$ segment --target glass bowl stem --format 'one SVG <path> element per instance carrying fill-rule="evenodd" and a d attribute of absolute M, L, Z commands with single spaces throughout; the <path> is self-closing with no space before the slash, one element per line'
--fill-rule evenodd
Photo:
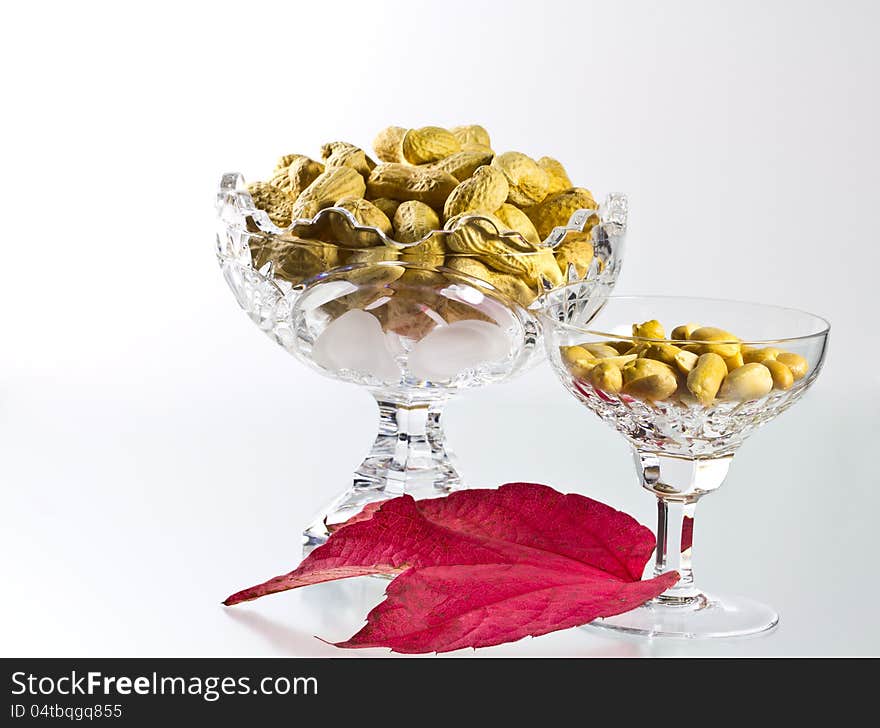
<path fill-rule="evenodd" d="M 418 499 L 439 497 L 466 487 L 455 466 L 453 454 L 446 444 L 446 439 L 441 420 L 444 406 L 448 398 L 433 395 L 429 398 L 401 397 L 385 390 L 373 390 L 379 411 L 378 432 L 370 452 L 354 473 L 352 486 L 318 514 L 304 532 L 304 546 L 307 551 L 325 542 L 334 529 L 362 510 L 366 505 L 406 494 Z"/>

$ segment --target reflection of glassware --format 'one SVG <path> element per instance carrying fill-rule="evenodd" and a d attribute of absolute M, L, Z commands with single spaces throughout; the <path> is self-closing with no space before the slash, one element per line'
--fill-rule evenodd
<path fill-rule="evenodd" d="M 450 230 L 436 231 L 407 247 L 394 242 L 377 229 L 359 226 L 347 210 L 328 207 L 311 220 L 298 220 L 285 230 L 275 227 L 264 212 L 256 210 L 240 175 L 225 175 L 218 194 L 218 258 L 225 277 L 239 303 L 257 325 L 291 353 L 325 375 L 367 387 L 379 403 L 380 429 L 370 454 L 355 471 L 353 485 L 322 512 L 304 532 L 307 547 L 323 542 L 336 526 L 357 513 L 366 504 L 407 493 L 417 498 L 434 497 L 464 487 L 445 443 L 440 417 L 445 400 L 459 391 L 508 378 L 538 360 L 543 351 L 539 345 L 540 327 L 528 307 L 538 294 L 567 278 L 591 289 L 590 300 L 608 295 L 620 269 L 627 206 L 623 197 L 613 195 L 601 210 L 577 210 L 567 227 L 555 228 L 545 246 L 528 245 L 517 233 L 500 233 L 485 217 L 464 217 Z M 587 242 L 594 252 L 591 262 L 579 271 L 573 264 L 563 273 L 556 267 L 557 280 L 550 280 L 541 272 L 555 262 L 552 245 L 567 241 Z M 451 252 L 457 242 L 487 247 L 480 255 Z M 498 278 L 485 262 L 511 273 Z"/>
<path fill-rule="evenodd" d="M 673 297 L 609 297 L 597 314 L 593 301 L 583 299 L 572 286 L 563 286 L 542 296 L 540 313 L 548 355 L 554 369 L 566 388 L 580 401 L 627 438 L 632 445 L 641 484 L 658 498 L 658 539 L 654 575 L 677 569 L 682 578 L 674 587 L 645 606 L 623 615 L 595 621 L 595 625 L 641 635 L 697 638 L 738 636 L 761 632 L 776 625 L 779 616 L 770 608 L 748 599 L 708 596 L 695 586 L 691 565 L 694 509 L 700 497 L 717 489 L 725 479 L 732 457 L 747 436 L 797 401 L 815 380 L 823 364 L 830 327 L 824 319 L 805 312 L 773 306 L 708 299 Z M 719 341 L 705 342 L 641 339 L 632 335 L 632 324 L 656 319 L 672 326 L 695 320 L 716 326 L 740 336 L 744 350 L 774 348 L 802 357 L 803 371 L 798 371 L 789 389 L 774 389 L 754 399 L 747 396 L 722 398 L 723 389 L 712 403 L 703 405 L 681 388 L 660 401 L 622 392 L 610 392 L 597 385 L 599 378 L 580 370 L 565 358 L 570 346 L 614 345 L 618 351 L 641 345 L 691 346 L 698 353 L 701 346 L 718 346 Z"/>

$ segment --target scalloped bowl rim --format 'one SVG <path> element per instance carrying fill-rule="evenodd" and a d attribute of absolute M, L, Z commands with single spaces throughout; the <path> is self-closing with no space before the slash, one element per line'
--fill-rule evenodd
<path fill-rule="evenodd" d="M 626 210 L 627 198 L 623 193 L 608 193 L 603 204 L 594 209 L 580 208 L 574 211 L 566 225 L 554 227 L 550 234 L 536 246 L 525 239 L 520 232 L 512 231 L 500 231 L 492 219 L 480 214 L 462 214 L 452 227 L 433 230 L 412 243 L 401 243 L 394 240 L 377 227 L 361 225 L 349 210 L 333 206 L 322 209 L 313 218 L 297 218 L 284 228 L 275 224 L 264 210 L 258 208 L 246 188 L 244 175 L 236 172 L 222 174 L 218 194 L 234 193 L 248 200 L 251 209 L 243 212 L 245 216 L 251 217 L 261 232 L 274 235 L 292 234 L 293 229 L 298 226 L 313 226 L 332 214 L 341 215 L 351 227 L 353 232 L 363 232 L 376 235 L 384 244 L 363 248 L 353 248 L 353 250 L 366 251 L 388 247 L 403 250 L 414 247 L 438 235 L 447 236 L 475 222 L 485 222 L 491 225 L 497 237 L 507 240 L 517 240 L 516 246 L 538 248 L 533 250 L 513 251 L 514 256 L 538 255 L 546 248 L 555 249 L 569 232 L 583 232 L 584 224 L 594 216 L 599 217 L 599 225 L 608 221 L 602 218 L 603 207 L 615 200 L 622 201 Z M 627 225 L 624 218 L 623 226 Z"/>

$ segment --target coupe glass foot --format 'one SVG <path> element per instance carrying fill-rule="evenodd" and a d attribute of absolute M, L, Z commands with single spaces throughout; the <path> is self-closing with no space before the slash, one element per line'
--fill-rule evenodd
<path fill-rule="evenodd" d="M 771 630 L 779 623 L 778 614 L 770 607 L 747 598 L 709 595 L 703 594 L 684 604 L 670 604 L 658 598 L 632 611 L 612 617 L 594 620 L 588 627 L 616 631 L 637 636 L 687 639 L 728 638 L 754 635 Z"/>

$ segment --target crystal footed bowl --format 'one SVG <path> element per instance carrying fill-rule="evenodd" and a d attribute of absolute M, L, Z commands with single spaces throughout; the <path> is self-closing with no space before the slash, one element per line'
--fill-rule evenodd
<path fill-rule="evenodd" d="M 542 245 L 531 245 L 517 233 L 499 231 L 492 221 L 477 214 L 461 216 L 448 229 L 433 231 L 413 243 L 401 245 L 376 228 L 361 226 L 347 209 L 330 207 L 308 220 L 296 220 L 287 228 L 277 228 L 265 212 L 256 208 L 240 174 L 224 175 L 218 194 L 217 256 L 224 276 L 239 305 L 264 332 L 304 363 L 325 375 L 369 389 L 379 404 L 380 422 L 373 448 L 354 474 L 352 485 L 318 514 L 303 532 L 306 548 L 324 542 L 333 529 L 370 503 L 406 493 L 416 498 L 433 497 L 464 487 L 445 442 L 440 415 L 447 399 L 462 390 L 507 379 L 541 359 L 541 327 L 530 308 L 539 295 L 566 283 L 597 307 L 611 291 L 620 269 L 626 225 L 626 200 L 614 195 L 598 210 L 576 210 L 567 226 L 556 228 Z"/>
<path fill-rule="evenodd" d="M 553 369 L 566 389 L 596 415 L 626 437 L 633 449 L 640 484 L 656 496 L 658 504 L 658 539 L 654 575 L 677 569 L 681 577 L 675 586 L 643 608 L 595 623 L 599 626 L 648 636 L 725 637 L 754 634 L 774 627 L 779 618 L 771 608 L 745 598 L 709 596 L 695 586 L 691 565 L 696 501 L 722 485 L 734 454 L 750 434 L 792 406 L 816 380 L 824 362 L 830 328 L 826 320 L 805 312 L 774 306 L 709 299 L 670 297 L 607 297 L 597 312 L 595 302 L 580 295 L 577 286 L 562 286 L 544 295 L 539 305 L 546 347 Z"/>

